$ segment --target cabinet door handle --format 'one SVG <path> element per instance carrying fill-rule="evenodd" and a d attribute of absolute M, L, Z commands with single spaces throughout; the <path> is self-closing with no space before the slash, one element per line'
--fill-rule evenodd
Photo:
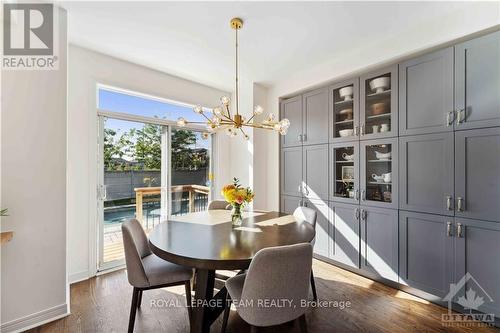
<path fill-rule="evenodd" d="M 297 188 L 298 193 L 302 194 L 302 185 L 298 185 L 298 190 Z"/>
<path fill-rule="evenodd" d="M 301 142 L 306 142 L 307 140 L 307 134 L 303 134 L 302 136 L 302 140 L 304 140 Z"/>
<path fill-rule="evenodd" d="M 461 223 L 457 223 L 457 236 L 458 238 L 462 238 L 463 236 L 463 228 Z"/>
<path fill-rule="evenodd" d="M 446 118 L 447 126 L 451 126 L 453 123 L 455 116 L 455 111 L 450 111 L 446 113 Z"/>
<path fill-rule="evenodd" d="M 354 126 L 354 136 L 358 136 L 359 132 L 358 134 L 358 129 L 359 127 L 358 126 Z"/>
<path fill-rule="evenodd" d="M 447 224 L 447 236 L 450 237 L 452 236 L 452 222 L 448 221 Z"/>
<path fill-rule="evenodd" d="M 366 222 L 367 214 L 366 210 L 362 209 L 361 212 L 361 216 L 362 220 L 365 220 Z"/>
<path fill-rule="evenodd" d="M 365 190 L 361 190 L 361 200 L 364 201 L 366 200 Z"/>
<path fill-rule="evenodd" d="M 299 200 L 299 207 L 303 206 L 303 201 L 301 200 Z"/>
<path fill-rule="evenodd" d="M 360 136 L 366 135 L 365 134 L 365 125 L 363 124 L 361 125 L 360 126 Z"/>
<path fill-rule="evenodd" d="M 308 207 L 308 202 L 306 201 L 304 201 L 304 206 L 307 207 Z"/>
<path fill-rule="evenodd" d="M 455 112 L 457 113 L 456 120 L 456 124 L 459 125 L 465 121 L 465 109 L 460 109 Z"/>
<path fill-rule="evenodd" d="M 459 212 L 463 212 L 464 210 L 463 203 L 464 205 L 464 199 L 461 197 L 457 197 L 457 209 Z"/>
<path fill-rule="evenodd" d="M 447 210 L 451 211 L 452 209 L 452 196 L 446 196 L 446 200 Z"/>
<path fill-rule="evenodd" d="M 354 198 L 355 200 L 359 200 L 359 190 L 354 190 Z"/>
<path fill-rule="evenodd" d="M 358 220 L 359 220 L 360 216 L 359 208 L 356 208 L 355 211 L 355 219 Z"/>
<path fill-rule="evenodd" d="M 299 134 L 297 138 L 299 142 L 302 142 L 302 134 Z"/>

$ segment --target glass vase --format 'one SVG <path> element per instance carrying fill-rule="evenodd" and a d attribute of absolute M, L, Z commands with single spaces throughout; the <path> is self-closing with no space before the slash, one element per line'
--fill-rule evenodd
<path fill-rule="evenodd" d="M 237 227 L 242 225 L 242 221 L 241 205 L 234 204 L 232 210 L 231 215 L 232 223 L 233 227 Z"/>

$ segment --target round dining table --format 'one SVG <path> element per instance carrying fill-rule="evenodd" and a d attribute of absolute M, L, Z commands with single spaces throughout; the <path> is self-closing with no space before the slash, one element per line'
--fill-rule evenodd
<path fill-rule="evenodd" d="M 227 290 L 223 287 L 214 296 L 215 270 L 244 270 L 248 268 L 252 259 L 259 250 L 268 247 L 288 245 L 311 242 L 315 236 L 315 231 L 309 223 L 297 220 L 291 215 L 278 212 L 243 212 L 243 224 L 237 227 L 232 225 L 230 210 L 211 210 L 173 217 L 167 221 L 156 226 L 149 236 L 149 243 L 151 251 L 164 260 L 195 269 L 195 293 L 192 305 L 191 332 L 209 332 L 211 325 L 223 311 L 226 305 Z"/>

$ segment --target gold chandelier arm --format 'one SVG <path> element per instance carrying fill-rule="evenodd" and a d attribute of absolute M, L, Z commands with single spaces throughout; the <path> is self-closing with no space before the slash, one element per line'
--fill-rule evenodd
<path fill-rule="evenodd" d="M 228 105 L 225 105 L 225 108 L 228 115 L 228 118 L 231 119 L 232 118 L 231 115 L 230 110 Z"/>
<path fill-rule="evenodd" d="M 249 122 L 252 121 L 255 116 L 255 114 L 254 114 L 246 121 L 246 125 L 247 124 L 251 123 Z"/>
<path fill-rule="evenodd" d="M 201 113 L 202 116 L 207 119 L 207 121 L 211 123 L 212 121 L 203 113 Z"/>
<path fill-rule="evenodd" d="M 253 124 L 255 123 L 249 124 L 245 123 L 244 126 L 256 128 L 265 129 L 273 129 L 273 127 L 272 125 L 262 124 Z"/>

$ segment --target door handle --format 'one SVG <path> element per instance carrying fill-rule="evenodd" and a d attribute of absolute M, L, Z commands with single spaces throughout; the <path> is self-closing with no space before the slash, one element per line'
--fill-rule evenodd
<path fill-rule="evenodd" d="M 362 209 L 361 210 L 361 219 L 366 221 L 367 215 L 367 214 L 366 210 Z"/>
<path fill-rule="evenodd" d="M 101 184 L 98 188 L 98 195 L 100 200 L 106 200 L 107 196 L 107 190 L 106 185 Z"/>
<path fill-rule="evenodd" d="M 303 206 L 303 201 L 301 200 L 299 200 L 299 204 L 298 205 L 299 207 Z"/>
<path fill-rule="evenodd" d="M 463 203 L 464 205 L 464 199 L 461 197 L 457 197 L 457 209 L 459 212 L 463 212 L 464 210 Z"/>
<path fill-rule="evenodd" d="M 303 134 L 302 137 L 302 142 L 306 142 L 307 140 L 307 134 Z"/>
<path fill-rule="evenodd" d="M 366 195 L 365 190 L 361 190 L 361 200 L 364 201 L 366 200 Z"/>
<path fill-rule="evenodd" d="M 458 238 L 462 238 L 463 236 L 463 227 L 461 223 L 457 223 L 457 236 Z"/>
<path fill-rule="evenodd" d="M 297 138 L 299 142 L 302 142 L 302 134 L 299 134 Z"/>
<path fill-rule="evenodd" d="M 354 190 L 354 198 L 355 200 L 359 200 L 359 190 Z"/>
<path fill-rule="evenodd" d="M 366 135 L 365 134 L 365 125 L 363 124 L 361 125 L 360 126 L 360 136 Z"/>
<path fill-rule="evenodd" d="M 358 220 L 359 220 L 360 216 L 360 213 L 359 208 L 356 208 L 355 211 L 355 219 Z"/>
<path fill-rule="evenodd" d="M 448 221 L 447 224 L 447 236 L 451 237 L 452 235 L 452 222 Z"/>
<path fill-rule="evenodd" d="M 452 196 L 446 196 L 446 200 L 447 210 L 451 211 L 452 209 Z"/>
<path fill-rule="evenodd" d="M 447 126 L 451 126 L 453 123 L 455 117 L 454 117 L 455 115 L 455 111 L 450 111 L 446 113 L 446 120 Z"/>
<path fill-rule="evenodd" d="M 299 184 L 298 187 L 297 192 L 298 190 L 298 193 L 302 194 L 302 187 L 301 189 L 302 185 Z"/>
<path fill-rule="evenodd" d="M 456 124 L 459 125 L 465 121 L 465 109 L 460 109 L 455 112 L 457 113 L 456 120 Z"/>
<path fill-rule="evenodd" d="M 359 127 L 358 126 L 354 126 L 354 136 L 358 136 L 359 132 L 358 134 L 359 131 L 358 130 Z"/>

